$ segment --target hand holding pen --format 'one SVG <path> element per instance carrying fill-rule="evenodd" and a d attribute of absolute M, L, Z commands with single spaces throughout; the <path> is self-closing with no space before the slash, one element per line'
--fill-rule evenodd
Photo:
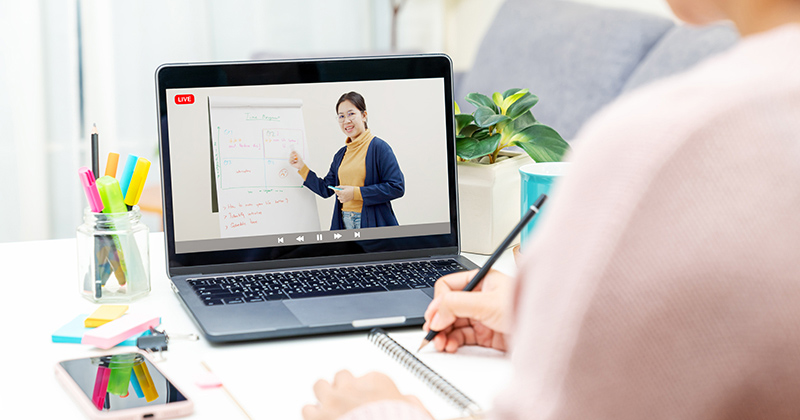
<path fill-rule="evenodd" d="M 472 270 L 447 275 L 436 281 L 434 298 L 425 313 L 424 330 L 440 331 L 432 340 L 437 351 L 455 353 L 460 346 L 475 345 L 503 351 L 507 351 L 506 336 L 509 331 L 511 312 L 510 302 L 515 290 L 513 278 L 494 270 L 490 271 L 483 280 L 472 292 L 461 291 L 478 271 Z"/>
<path fill-rule="evenodd" d="M 305 164 L 301 156 L 296 151 L 292 150 L 290 153 L 288 160 L 290 165 L 296 169 L 302 169 L 305 165 Z"/>
<path fill-rule="evenodd" d="M 492 279 L 502 277 L 499 273 L 490 270 L 494 264 L 512 243 L 515 238 L 540 210 L 548 196 L 541 194 L 536 201 L 484 264 L 475 275 L 458 273 L 443 277 L 436 282 L 434 300 L 425 312 L 425 327 L 430 330 L 417 351 L 419 351 L 436 338 L 443 327 L 456 326 L 457 318 L 466 318 L 468 329 L 458 330 L 458 334 L 453 336 L 453 342 L 439 338 L 437 349 L 453 352 L 460 346 L 465 344 L 468 337 L 476 342 L 476 334 L 484 334 L 480 337 L 485 343 L 487 338 L 491 341 L 495 340 L 493 332 L 501 330 L 506 317 L 498 315 L 497 311 L 506 311 L 512 301 L 503 293 L 499 296 L 492 296 L 487 293 L 477 297 L 468 293 L 484 288 L 488 291 L 496 289 L 494 279 L 481 287 L 481 282 L 491 275 Z M 462 287 L 460 294 L 451 294 L 437 300 L 437 296 L 445 296 L 447 291 L 451 290 L 451 285 Z M 489 330 L 475 329 L 472 324 L 473 320 L 483 326 L 482 322 L 491 321 Z M 491 337 L 487 337 L 487 332 L 492 332 Z M 505 347 L 504 339 L 501 346 Z M 449 340 L 451 334 L 446 334 Z M 461 326 L 465 325 L 463 320 Z"/>

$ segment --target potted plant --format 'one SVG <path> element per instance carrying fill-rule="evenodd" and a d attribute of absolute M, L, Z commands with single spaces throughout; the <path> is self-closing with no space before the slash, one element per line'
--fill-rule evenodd
<path fill-rule="evenodd" d="M 494 93 L 491 98 L 478 92 L 467 95 L 466 100 L 477 108 L 472 114 L 461 113 L 457 103 L 455 107 L 456 151 L 458 156 L 459 198 L 463 251 L 488 255 L 495 249 L 520 218 L 520 177 L 518 171 L 521 166 L 532 162 L 547 162 L 560 161 L 570 148 L 567 142 L 553 129 L 537 121 L 530 109 L 538 102 L 538 98 L 526 89 L 509 89 L 502 93 Z M 525 152 L 511 153 L 504 149 L 515 145 Z"/>

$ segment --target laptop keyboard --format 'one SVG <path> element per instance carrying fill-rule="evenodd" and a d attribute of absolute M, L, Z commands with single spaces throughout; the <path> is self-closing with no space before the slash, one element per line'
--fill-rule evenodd
<path fill-rule="evenodd" d="M 189 284 L 207 306 L 252 303 L 286 299 L 292 299 L 405 289 L 411 289 L 432 287 L 439 277 L 454 272 L 467 269 L 453 259 L 393 263 L 281 272 L 198 278 L 188 280 Z"/>

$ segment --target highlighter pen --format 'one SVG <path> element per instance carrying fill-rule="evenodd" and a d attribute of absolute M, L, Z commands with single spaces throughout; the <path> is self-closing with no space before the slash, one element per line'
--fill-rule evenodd
<path fill-rule="evenodd" d="M 134 170 L 138 160 L 138 157 L 134 155 L 128 155 L 127 160 L 120 178 L 119 185 L 121 192 L 122 198 L 126 197 L 127 191 L 133 175 Z"/>
<path fill-rule="evenodd" d="M 98 410 L 102 410 L 104 407 L 107 394 L 107 388 L 110 375 L 110 369 L 102 364 L 98 367 L 93 392 L 92 401 L 94 405 Z"/>
<path fill-rule="evenodd" d="M 144 394 L 142 390 L 136 375 L 132 374 L 130 377 L 130 382 L 134 390 L 137 397 L 138 398 L 144 398 Z M 134 364 L 136 363 L 135 361 Z"/>
<path fill-rule="evenodd" d="M 135 166 L 124 201 L 128 210 L 131 210 L 133 206 L 137 204 L 141 196 L 147 175 L 151 164 L 150 161 L 144 158 L 139 158 Z"/>
<path fill-rule="evenodd" d="M 148 369 L 145 360 L 134 364 L 133 369 L 143 393 L 146 401 L 151 402 L 158 398 L 158 394 Z"/>
<path fill-rule="evenodd" d="M 116 176 L 116 174 L 119 158 L 119 154 L 111 152 L 108 155 L 106 167 L 104 175 L 114 177 Z"/>
<path fill-rule="evenodd" d="M 123 202 L 122 195 L 118 181 L 114 178 L 109 176 L 103 176 L 97 180 L 98 191 L 100 195 L 104 205 L 103 213 L 123 213 L 127 212 L 127 208 Z M 118 235 L 113 235 L 112 238 L 120 266 L 123 274 L 127 273 L 127 269 L 120 241 Z M 125 285 L 127 275 L 124 275 L 121 281 L 118 276 L 120 286 Z M 115 231 L 116 227 L 112 224 L 111 229 Z"/>
<path fill-rule="evenodd" d="M 327 187 L 330 189 L 336 191 L 343 191 L 344 189 L 340 187 L 330 186 Z"/>
<path fill-rule="evenodd" d="M 102 211 L 104 207 L 97 188 L 96 182 L 96 178 L 92 170 L 82 166 L 79 170 L 79 177 L 81 182 L 92 212 L 98 213 Z"/>
<path fill-rule="evenodd" d="M 102 298 L 102 288 L 112 271 L 111 266 L 107 263 L 104 251 L 108 244 L 105 243 L 104 238 L 96 236 L 94 237 L 95 267 L 94 294 L 97 299 Z M 92 171 L 86 167 L 79 168 L 79 177 L 89 204 L 90 210 L 95 213 L 101 212 L 104 207 L 96 185 L 95 177 Z M 86 284 L 84 290 L 89 290 L 90 285 Z"/>
<path fill-rule="evenodd" d="M 124 396 L 128 394 L 128 392 L 135 354 L 127 353 L 112 356 L 109 366 L 111 371 L 108 382 L 107 391 L 108 393 L 120 396 Z"/>
<path fill-rule="evenodd" d="M 533 218 L 537 214 L 547 198 L 546 194 L 541 194 L 516 226 L 512 230 L 483 266 L 461 291 L 471 292 L 477 285 L 485 277 L 502 254 L 511 244 L 511 243 L 522 230 Z M 438 331 L 430 330 L 419 347 L 418 352 L 430 342 L 438 333 Z"/>
<path fill-rule="evenodd" d="M 96 178 L 99 176 L 99 137 L 97 128 L 95 123 L 93 126 L 91 133 L 91 144 L 92 166 L 92 171 Z"/>

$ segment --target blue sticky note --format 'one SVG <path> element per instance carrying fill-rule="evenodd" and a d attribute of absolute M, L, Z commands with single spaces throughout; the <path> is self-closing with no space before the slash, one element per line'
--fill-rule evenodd
<path fill-rule="evenodd" d="M 85 333 L 93 329 L 84 327 L 84 320 L 90 315 L 87 314 L 82 314 L 58 329 L 57 331 L 52 334 L 52 341 L 55 343 L 73 343 L 80 344 L 82 338 Z M 146 335 L 150 335 L 150 331 L 148 330 L 130 337 L 117 345 L 120 346 L 136 346 L 136 342 L 139 337 Z"/>

